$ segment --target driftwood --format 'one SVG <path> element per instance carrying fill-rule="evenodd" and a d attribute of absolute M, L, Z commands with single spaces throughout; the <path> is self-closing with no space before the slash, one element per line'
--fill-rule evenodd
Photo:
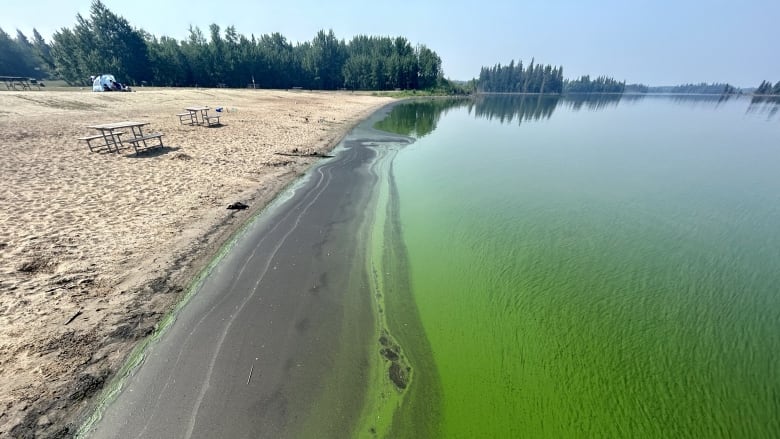
<path fill-rule="evenodd" d="M 251 380 L 254 367 L 254 364 L 252 364 L 247 381 L 247 385 L 249 384 Z"/>
<path fill-rule="evenodd" d="M 68 325 L 69 324 L 73 321 L 84 312 L 80 309 L 76 312 L 76 313 L 67 320 L 64 325 Z"/>

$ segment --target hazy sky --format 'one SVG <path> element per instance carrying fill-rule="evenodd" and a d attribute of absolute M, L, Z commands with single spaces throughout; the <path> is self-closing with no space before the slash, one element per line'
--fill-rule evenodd
<path fill-rule="evenodd" d="M 480 67 L 522 59 L 527 64 L 534 56 L 537 62 L 564 66 L 564 77 L 573 78 L 583 74 L 612 76 L 617 79 L 654 85 L 670 85 L 692 82 L 728 82 L 742 87 L 756 86 L 763 80 L 780 81 L 780 0 L 696 0 L 616 1 L 534 0 L 454 1 L 398 0 L 392 1 L 318 0 L 276 1 L 254 0 L 102 0 L 109 9 L 127 19 L 131 25 L 157 35 L 185 39 L 189 25 L 197 26 L 207 33 L 210 24 L 217 23 L 222 29 L 233 24 L 239 33 L 247 36 L 278 32 L 294 42 L 311 40 L 319 29 L 333 29 L 338 38 L 348 40 L 356 34 L 383 36 L 404 36 L 414 44 L 424 44 L 441 55 L 445 76 L 454 79 L 469 79 L 478 75 Z M 20 1 L 4 2 L 0 16 L 0 28 L 15 37 L 17 28 L 30 37 L 33 26 L 48 40 L 53 32 L 63 27 L 74 28 L 76 13 L 88 16 L 91 0 L 37 0 L 30 3 Z"/>

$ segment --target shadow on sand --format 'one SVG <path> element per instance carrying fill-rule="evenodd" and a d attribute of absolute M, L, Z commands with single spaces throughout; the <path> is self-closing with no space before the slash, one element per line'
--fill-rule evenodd
<path fill-rule="evenodd" d="M 160 147 L 152 148 L 140 151 L 136 154 L 134 151 L 129 154 L 125 154 L 125 157 L 132 158 L 149 158 L 156 157 L 168 154 L 177 151 L 181 149 L 180 147 L 168 146 L 164 146 Z"/>

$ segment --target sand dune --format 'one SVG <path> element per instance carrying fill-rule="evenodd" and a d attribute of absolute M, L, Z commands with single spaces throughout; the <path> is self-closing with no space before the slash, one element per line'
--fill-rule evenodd
<path fill-rule="evenodd" d="M 316 158 L 281 156 L 275 152 L 326 151 L 357 121 L 391 99 L 353 94 L 242 90 L 198 90 L 142 89 L 134 93 L 48 92 L 0 92 L 0 371 L 0 436 L 37 432 L 41 435 L 66 431 L 109 375 L 116 371 L 132 346 L 152 331 L 160 318 L 177 300 L 190 279 L 251 212 L 226 210 L 226 205 L 240 200 L 256 210 L 268 202 L 278 191 L 307 168 Z M 123 120 L 148 121 L 147 132 L 162 132 L 166 147 L 136 156 L 129 145 L 119 153 L 92 152 L 77 137 L 96 133 L 85 126 Z M 211 128 L 181 125 L 175 115 L 189 105 L 223 106 L 223 126 Z"/>

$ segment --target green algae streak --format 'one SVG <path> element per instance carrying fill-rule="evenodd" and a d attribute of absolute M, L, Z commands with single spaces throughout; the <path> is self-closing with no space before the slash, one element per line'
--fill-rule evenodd
<path fill-rule="evenodd" d="M 439 424 L 441 416 L 438 410 L 441 401 L 439 380 L 428 342 L 420 322 L 418 310 L 412 297 L 408 274 L 406 251 L 399 226 L 399 201 L 392 170 L 392 162 L 398 151 L 399 145 L 383 144 L 378 151 L 379 156 L 372 169 L 378 180 L 376 195 L 369 208 L 371 229 L 368 233 L 369 251 L 366 268 L 372 278 L 371 287 L 376 306 L 377 326 L 377 343 L 372 360 L 372 375 L 357 437 L 439 437 Z M 400 375 L 403 380 L 393 380 L 390 375 Z M 393 353 L 398 353 L 398 359 L 394 360 Z"/>

